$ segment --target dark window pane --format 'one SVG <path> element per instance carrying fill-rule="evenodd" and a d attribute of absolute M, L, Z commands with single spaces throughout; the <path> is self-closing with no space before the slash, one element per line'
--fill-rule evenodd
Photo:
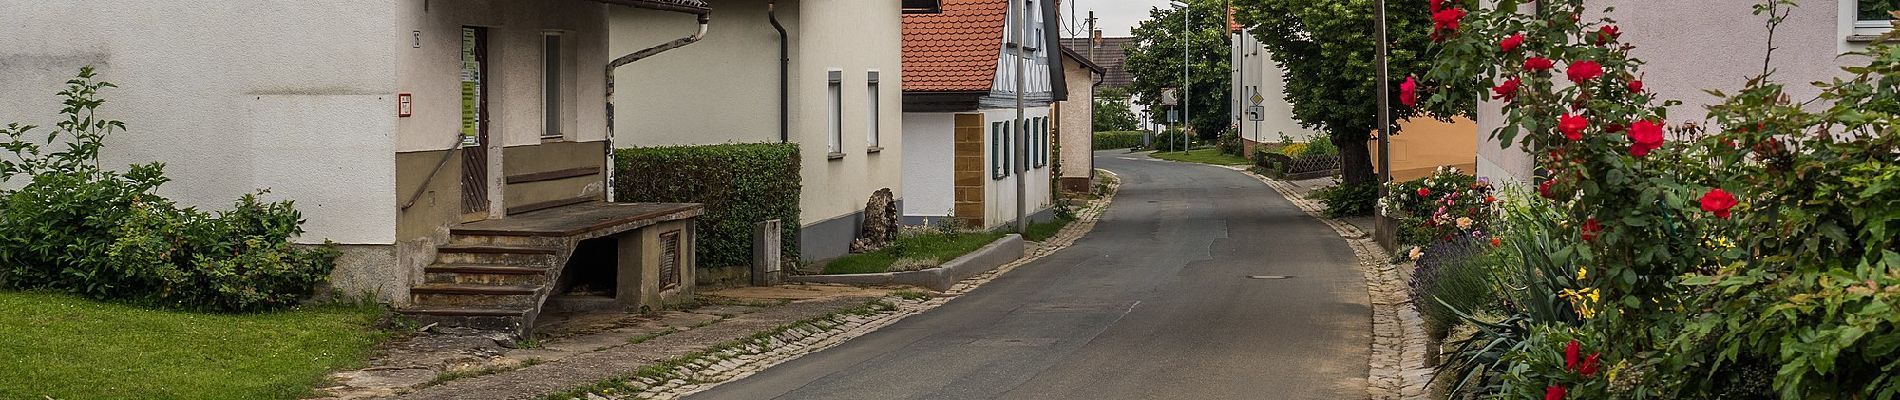
<path fill-rule="evenodd" d="M 1858 0 L 1858 20 L 1888 20 L 1891 18 L 1889 12 L 1900 8 L 1900 0 Z"/>

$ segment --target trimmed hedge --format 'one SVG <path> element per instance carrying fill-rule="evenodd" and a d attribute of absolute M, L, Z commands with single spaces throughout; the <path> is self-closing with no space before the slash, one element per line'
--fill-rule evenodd
<path fill-rule="evenodd" d="M 796 144 L 762 143 L 616 149 L 616 189 L 619 202 L 688 202 L 705 204 L 706 212 L 699 220 L 697 257 L 702 268 L 751 265 L 753 224 L 775 218 L 781 221 L 782 258 L 795 261 L 799 256 L 798 239 L 801 187 L 799 149 Z"/>
<path fill-rule="evenodd" d="M 1139 147 L 1142 143 L 1143 132 L 1137 131 L 1107 131 L 1103 132 L 1094 132 L 1093 150 L 1102 150 L 1132 148 Z"/>

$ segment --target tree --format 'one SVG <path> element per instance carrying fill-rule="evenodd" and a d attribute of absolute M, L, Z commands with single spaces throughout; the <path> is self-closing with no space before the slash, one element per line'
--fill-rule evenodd
<path fill-rule="evenodd" d="M 1222 0 L 1187 0 L 1191 30 L 1186 32 L 1189 80 L 1184 98 L 1189 103 L 1187 121 L 1202 138 L 1211 139 L 1228 126 L 1230 117 L 1230 38 L 1226 29 L 1226 16 Z M 1161 105 L 1160 96 L 1163 88 L 1179 88 L 1183 86 L 1183 20 L 1180 8 L 1152 8 L 1149 17 L 1132 30 L 1134 41 L 1127 50 L 1125 67 L 1134 78 L 1129 90 L 1137 96 L 1137 101 L 1151 109 L 1158 119 L 1165 118 L 1166 106 Z"/>
<path fill-rule="evenodd" d="M 1093 131 L 1099 132 L 1112 131 L 1131 131 L 1137 129 L 1137 120 L 1125 101 L 1126 95 L 1116 96 L 1098 96 L 1094 101 L 1092 120 Z"/>
<path fill-rule="evenodd" d="M 1293 116 L 1306 127 L 1326 132 L 1341 152 L 1343 181 L 1347 184 L 1371 184 L 1376 182 L 1366 143 L 1378 126 L 1376 44 L 1374 28 L 1374 0 L 1253 0 L 1234 3 L 1237 19 L 1264 44 L 1287 75 L 1285 96 L 1293 106 Z M 1432 63 L 1427 51 L 1432 24 L 1424 1 L 1388 1 L 1387 28 L 1389 42 L 1390 100 L 1393 132 L 1398 132 L 1397 122 L 1426 114 L 1400 104 L 1397 91 L 1409 71 L 1426 71 Z"/>

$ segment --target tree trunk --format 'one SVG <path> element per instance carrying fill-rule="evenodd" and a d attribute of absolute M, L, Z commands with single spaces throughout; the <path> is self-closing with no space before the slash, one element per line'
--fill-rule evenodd
<path fill-rule="evenodd" d="M 1329 135 L 1334 145 L 1338 148 L 1341 164 L 1342 180 L 1344 184 L 1377 184 L 1378 177 L 1373 168 L 1369 153 L 1367 135 Z M 1350 136 L 1344 138 L 1340 136 Z"/>

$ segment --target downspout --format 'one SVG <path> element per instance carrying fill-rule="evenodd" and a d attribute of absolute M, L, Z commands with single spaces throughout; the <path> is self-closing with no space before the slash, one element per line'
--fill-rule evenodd
<path fill-rule="evenodd" d="M 788 37 L 787 32 L 776 16 L 776 0 L 769 0 L 768 5 L 768 19 L 779 36 L 779 122 L 781 143 L 789 143 L 789 66 Z"/>
<path fill-rule="evenodd" d="M 615 86 L 614 72 L 617 68 L 664 52 L 691 44 L 703 39 L 709 28 L 709 12 L 696 10 L 669 10 L 664 11 L 691 13 L 698 15 L 698 30 L 690 36 L 653 46 L 615 59 L 609 62 L 605 70 L 606 128 L 605 164 L 603 168 L 607 184 L 605 190 L 607 201 L 612 202 L 617 200 L 614 181 L 616 167 L 614 139 L 615 133 L 615 106 L 614 102 Z"/>

